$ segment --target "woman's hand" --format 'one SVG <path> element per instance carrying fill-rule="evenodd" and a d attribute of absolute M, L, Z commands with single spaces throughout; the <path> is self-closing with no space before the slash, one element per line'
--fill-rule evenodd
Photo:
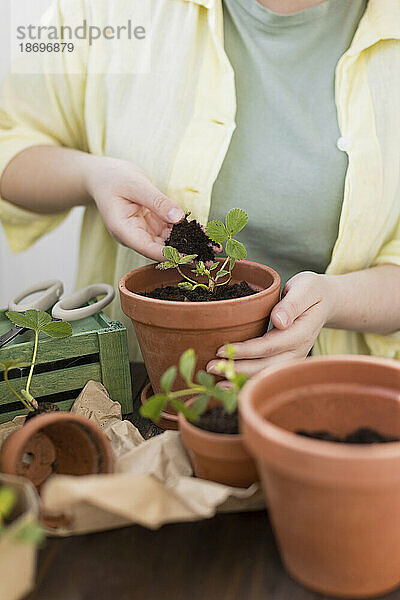
<path fill-rule="evenodd" d="M 271 314 L 271 320 L 274 328 L 262 337 L 243 342 L 232 344 L 236 351 L 235 362 L 237 370 L 251 376 L 265 367 L 297 358 L 306 358 L 321 330 L 330 318 L 334 302 L 331 281 L 328 276 L 316 274 L 311 272 L 302 272 L 290 279 L 284 288 L 282 299 L 274 308 Z M 207 366 L 207 372 L 218 374 L 214 367 L 220 361 L 216 360 L 210 362 Z M 218 358 L 226 356 L 224 346 L 217 351 Z"/>
<path fill-rule="evenodd" d="M 135 250 L 144 256 L 159 262 L 163 259 L 162 251 L 164 246 L 164 241 L 168 238 L 172 225 L 181 221 L 185 215 L 183 210 L 154 186 L 144 172 L 130 162 L 106 157 L 94 157 L 87 172 L 86 184 L 88 192 L 95 201 L 107 228 L 116 240 L 122 244 Z"/>

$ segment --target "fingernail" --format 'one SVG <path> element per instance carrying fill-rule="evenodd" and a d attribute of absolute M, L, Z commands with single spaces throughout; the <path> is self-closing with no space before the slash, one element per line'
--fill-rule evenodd
<path fill-rule="evenodd" d="M 180 222 L 184 218 L 185 214 L 183 210 L 179 208 L 174 208 L 169 211 L 169 212 L 167 217 L 170 223 L 174 223 L 175 224 Z"/>
<path fill-rule="evenodd" d="M 210 362 L 208 365 L 207 363 L 206 370 L 208 373 L 212 372 L 215 365 L 215 362 Z"/>
<path fill-rule="evenodd" d="M 286 313 L 282 311 L 283 312 L 278 312 L 275 314 L 275 318 L 279 320 L 281 323 L 283 327 L 287 327 L 289 324 L 289 317 Z"/>
<path fill-rule="evenodd" d="M 224 358 L 226 358 L 226 352 L 224 347 L 223 347 L 219 349 L 218 348 L 217 354 L 216 352 L 217 357 Z"/>

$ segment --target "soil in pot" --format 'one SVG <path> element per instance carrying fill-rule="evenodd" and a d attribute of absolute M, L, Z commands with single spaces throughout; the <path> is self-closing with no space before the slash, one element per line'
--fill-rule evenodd
<path fill-rule="evenodd" d="M 171 231 L 169 238 L 166 240 L 165 245 L 174 247 L 182 254 L 188 255 L 197 254 L 197 260 L 206 263 L 214 260 L 215 254 L 219 247 L 219 245 L 213 242 L 206 234 L 203 228 L 196 220 L 188 221 L 188 213 L 184 220 L 179 223 L 174 225 Z"/>
<path fill-rule="evenodd" d="M 165 241 L 165 245 L 174 247 L 180 253 L 186 255 L 197 255 L 196 262 L 201 261 L 205 263 L 213 263 L 221 245 L 215 243 L 208 237 L 203 228 L 196 220 L 188 221 L 188 214 L 183 221 L 173 226 L 169 238 Z M 141 294 L 146 297 L 160 300 L 184 302 L 205 302 L 238 299 L 258 293 L 245 281 L 227 286 L 219 286 L 212 292 L 206 289 L 200 287 L 193 290 L 184 290 L 177 286 L 163 286 Z"/>
<path fill-rule="evenodd" d="M 239 284 L 235 284 L 228 286 L 223 286 L 219 287 L 213 292 L 200 288 L 193 290 L 186 290 L 182 289 L 177 286 L 172 286 L 160 287 L 150 292 L 141 294 L 144 296 L 155 299 L 183 302 L 205 302 L 227 300 L 235 299 L 250 296 L 258 292 L 251 288 L 247 282 L 243 281 Z"/>
<path fill-rule="evenodd" d="M 367 427 L 362 427 L 355 430 L 343 437 L 329 433 L 328 431 L 313 431 L 309 432 L 304 430 L 300 430 L 296 431 L 296 434 L 309 438 L 332 442 L 352 444 L 370 444 L 394 442 L 400 441 L 400 438 L 391 436 L 384 435 L 374 429 Z"/>
<path fill-rule="evenodd" d="M 201 415 L 197 421 L 192 424 L 197 427 L 204 430 L 215 433 L 228 434 L 239 434 L 238 414 L 237 411 L 233 413 L 227 413 L 222 406 L 219 405 L 209 409 Z"/>
<path fill-rule="evenodd" d="M 40 415 L 55 412 L 59 412 L 60 408 L 55 404 L 50 402 L 40 402 L 39 405 L 38 409 L 35 410 L 28 413 L 25 420 L 25 424 L 29 422 L 32 419 Z"/>

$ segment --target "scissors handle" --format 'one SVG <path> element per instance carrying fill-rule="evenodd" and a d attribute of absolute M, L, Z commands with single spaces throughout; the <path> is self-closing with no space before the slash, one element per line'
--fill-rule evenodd
<path fill-rule="evenodd" d="M 75 321 L 90 316 L 99 312 L 114 299 L 115 293 L 112 285 L 104 284 L 93 284 L 62 299 L 53 307 L 52 316 L 55 319 L 60 319 L 64 321 Z M 93 298 L 105 294 L 104 298 L 88 306 L 82 306 Z"/>
<path fill-rule="evenodd" d="M 12 299 L 9 304 L 9 310 L 13 311 L 22 312 L 31 309 L 46 311 L 54 305 L 58 301 L 64 290 L 62 281 L 56 280 L 49 280 L 47 281 L 41 282 L 25 290 Z M 38 292 L 42 292 L 39 296 L 32 300 L 24 303 L 23 300 L 32 294 L 37 293 Z"/>

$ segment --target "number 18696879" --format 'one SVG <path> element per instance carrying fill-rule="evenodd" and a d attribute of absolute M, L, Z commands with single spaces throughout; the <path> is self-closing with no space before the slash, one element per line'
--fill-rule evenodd
<path fill-rule="evenodd" d="M 56 52 L 54 53 L 74 52 L 75 47 L 74 43 L 58 42 L 54 43 L 48 42 L 37 42 L 33 43 L 25 42 L 19 44 L 20 51 L 28 53 L 49 53 Z"/>

